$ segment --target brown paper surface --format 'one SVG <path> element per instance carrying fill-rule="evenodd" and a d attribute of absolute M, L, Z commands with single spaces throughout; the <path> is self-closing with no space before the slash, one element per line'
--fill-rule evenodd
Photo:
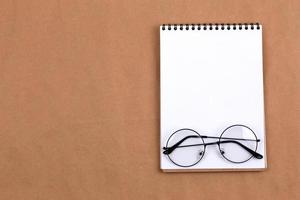
<path fill-rule="evenodd" d="M 90 0 L 31 1 L 3 0 L 0 3 L 0 198 L 5 200 L 26 199 L 30 200 L 39 199 L 71 200 L 92 199 L 213 199 L 299 199 L 300 162 L 299 158 L 300 146 L 300 41 L 300 1 L 260 1 L 180 0 L 173 1 L 167 0 L 132 1 Z M 259 22 L 263 25 L 264 64 L 268 170 L 261 172 L 162 173 L 159 166 L 159 25 L 163 23 L 210 23 Z"/>

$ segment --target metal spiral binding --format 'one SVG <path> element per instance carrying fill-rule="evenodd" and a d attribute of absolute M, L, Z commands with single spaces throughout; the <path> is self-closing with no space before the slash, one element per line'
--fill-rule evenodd
<path fill-rule="evenodd" d="M 257 30 L 261 29 L 261 27 L 259 23 L 235 23 L 231 24 L 217 23 L 216 24 L 208 23 L 209 24 L 203 23 L 205 24 L 163 24 L 161 27 L 163 31 L 180 30 L 178 31 L 187 30 L 205 30 L 203 31 L 210 30 L 252 30 L 256 29 Z"/>

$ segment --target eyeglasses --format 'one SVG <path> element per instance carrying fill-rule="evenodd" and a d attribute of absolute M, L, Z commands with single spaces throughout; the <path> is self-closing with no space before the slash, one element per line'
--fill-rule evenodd
<path fill-rule="evenodd" d="M 182 167 L 190 167 L 195 165 L 200 162 L 203 157 L 205 153 L 206 146 L 213 145 L 218 145 L 219 151 L 222 156 L 228 161 L 234 163 L 243 163 L 250 160 L 251 158 L 262 159 L 263 157 L 261 154 L 257 153 L 258 143 L 261 141 L 257 137 L 253 130 L 246 126 L 237 124 L 238 125 L 233 125 L 226 128 L 219 137 L 209 136 L 205 135 L 201 135 L 193 129 L 186 128 L 180 129 L 174 132 L 168 139 L 165 147 L 163 147 L 163 154 L 167 155 L 170 160 L 176 165 Z M 205 142 L 204 139 L 218 139 L 217 141 L 209 142 Z"/>

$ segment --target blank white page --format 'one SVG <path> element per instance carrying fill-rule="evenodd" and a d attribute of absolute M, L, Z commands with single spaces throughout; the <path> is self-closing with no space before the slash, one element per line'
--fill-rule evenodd
<path fill-rule="evenodd" d="M 204 26 L 200 29 L 191 30 L 191 24 L 188 29 L 179 30 L 178 25 L 176 31 L 172 25 L 170 31 L 167 26 L 164 31 L 160 26 L 160 75 L 161 137 L 161 169 L 165 171 L 194 170 L 258 170 L 266 168 L 265 137 L 264 111 L 263 75 L 262 42 L 262 26 L 256 24 L 253 31 L 249 25 L 246 31 L 244 24 L 242 30 L 233 30 L 232 24 L 229 31 L 225 25 L 225 30 L 221 30 L 220 25 L 217 31 L 213 25 L 213 30 L 203 30 Z M 185 128 L 191 128 L 202 134 L 219 137 L 225 128 L 234 124 L 243 124 L 251 128 L 260 140 L 258 145 L 257 152 L 263 155 L 264 159 L 257 159 L 253 158 L 244 163 L 238 164 L 227 161 L 219 154 L 217 146 L 207 146 L 204 157 L 199 163 L 191 167 L 180 167 L 173 164 L 163 152 L 162 148 L 166 145 L 169 136 L 178 129 Z"/>

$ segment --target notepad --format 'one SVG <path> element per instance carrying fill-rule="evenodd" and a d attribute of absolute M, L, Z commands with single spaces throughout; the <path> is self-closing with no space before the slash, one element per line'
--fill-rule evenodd
<path fill-rule="evenodd" d="M 180 171 L 261 170 L 265 169 L 267 165 L 266 158 L 266 147 L 264 106 L 263 73 L 262 25 L 249 23 L 247 24 L 208 24 L 164 25 L 160 26 L 160 130 L 160 165 L 162 170 L 167 172 Z M 225 129 L 233 125 L 243 125 L 253 132 L 258 139 L 254 151 L 262 155 L 263 159 L 257 159 L 235 142 L 222 143 L 219 137 Z M 196 131 L 189 133 L 195 134 L 194 138 L 187 138 L 180 146 L 188 146 L 192 144 L 197 144 L 196 139 L 201 142 L 203 146 L 193 147 L 176 148 L 169 156 L 163 153 L 169 139 L 169 149 L 177 140 L 169 137 L 180 129 Z M 246 162 L 230 162 L 231 156 L 239 158 L 240 153 L 249 158 Z M 186 162 L 190 160 L 200 161 L 190 166 L 176 165 L 177 160 Z M 213 137 L 206 139 L 199 138 L 197 134 Z M 177 139 L 185 137 L 189 134 L 185 135 L 176 135 Z M 205 154 L 200 149 L 205 145 Z M 215 143 L 215 145 L 206 145 L 209 143 Z M 174 140 L 171 146 L 170 140 Z M 238 140 L 238 144 L 244 141 Z"/>

